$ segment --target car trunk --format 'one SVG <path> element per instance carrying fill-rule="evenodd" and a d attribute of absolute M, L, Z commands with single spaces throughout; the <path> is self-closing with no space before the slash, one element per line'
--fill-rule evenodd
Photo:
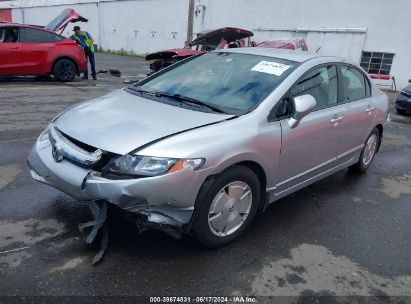
<path fill-rule="evenodd" d="M 88 19 L 85 18 L 79 15 L 75 10 L 69 8 L 67 9 L 66 9 L 59 15 L 45 26 L 47 28 L 57 33 L 58 32 L 63 32 L 66 27 L 69 23 L 82 22 L 88 22 Z"/>

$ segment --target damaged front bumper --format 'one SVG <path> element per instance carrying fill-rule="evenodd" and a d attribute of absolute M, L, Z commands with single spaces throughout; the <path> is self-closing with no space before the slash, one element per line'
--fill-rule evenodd
<path fill-rule="evenodd" d="M 190 221 L 194 210 L 194 204 L 199 191 L 208 174 L 208 168 L 195 171 L 189 168 L 177 172 L 154 177 L 126 179 L 112 179 L 104 177 L 101 173 L 81 166 L 65 158 L 56 161 L 52 154 L 52 146 L 49 140 L 40 141 L 38 140 L 28 156 L 28 162 L 31 176 L 37 181 L 54 187 L 80 201 L 105 201 L 115 205 L 125 211 L 139 215 L 139 219 L 136 223 L 140 230 L 151 229 L 158 229 L 173 235 L 178 236 L 174 232 L 185 232 L 187 225 Z"/>

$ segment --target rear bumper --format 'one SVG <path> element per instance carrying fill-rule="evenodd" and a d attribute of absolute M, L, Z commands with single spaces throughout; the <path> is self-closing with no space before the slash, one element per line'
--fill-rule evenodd
<path fill-rule="evenodd" d="M 87 62 L 84 58 L 82 61 L 80 58 L 78 66 L 79 72 L 79 73 L 83 73 L 87 68 Z"/>
<path fill-rule="evenodd" d="M 81 47 L 77 46 L 78 50 L 77 56 L 77 60 L 79 73 L 83 73 L 87 68 L 87 60 L 84 51 L 85 50 Z"/>
<path fill-rule="evenodd" d="M 200 189 L 208 174 L 208 170 L 202 170 L 194 171 L 188 168 L 178 172 L 156 177 L 116 180 L 104 178 L 99 172 L 84 168 L 66 159 L 56 162 L 52 156 L 52 148 L 49 140 L 36 142 L 28 157 L 28 164 L 30 168 L 30 173 L 33 179 L 56 188 L 61 191 L 80 201 L 88 201 L 105 200 L 128 212 L 145 215 L 149 221 L 174 226 L 181 226 L 189 222 L 193 213 L 195 200 Z"/>

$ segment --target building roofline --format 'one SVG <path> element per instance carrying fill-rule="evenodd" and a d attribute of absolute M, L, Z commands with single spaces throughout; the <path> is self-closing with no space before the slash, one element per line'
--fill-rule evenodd
<path fill-rule="evenodd" d="M 334 56 L 329 56 L 311 52 L 303 51 L 290 50 L 286 49 L 270 48 L 250 47 L 244 48 L 237 48 L 217 50 L 214 52 L 225 52 L 245 54 L 257 55 L 284 59 L 301 63 L 315 58 L 332 58 L 337 61 L 341 61 L 342 58 Z"/>

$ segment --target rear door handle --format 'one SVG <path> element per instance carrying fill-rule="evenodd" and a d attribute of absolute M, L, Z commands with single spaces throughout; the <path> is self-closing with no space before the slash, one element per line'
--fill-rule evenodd
<path fill-rule="evenodd" d="M 14 46 L 16 47 L 10 47 L 10 49 L 19 49 L 19 46 Z"/>

